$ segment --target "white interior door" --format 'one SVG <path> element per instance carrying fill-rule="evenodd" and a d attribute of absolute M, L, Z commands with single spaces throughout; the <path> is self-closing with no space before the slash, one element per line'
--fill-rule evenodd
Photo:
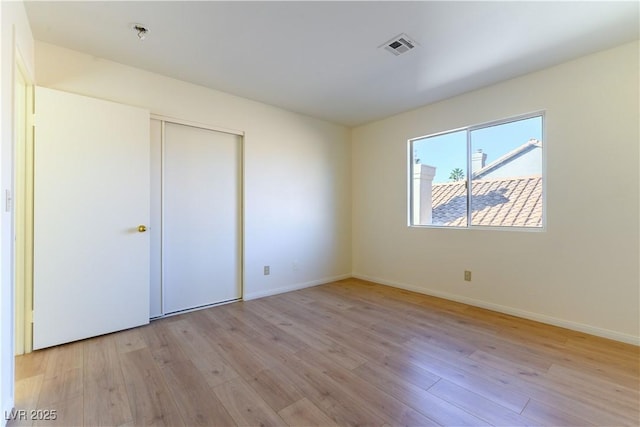
<path fill-rule="evenodd" d="M 43 88 L 36 88 L 36 121 L 34 198 L 34 350 L 145 324 L 149 322 L 149 234 L 138 230 L 138 225 L 147 225 L 149 220 L 149 112 L 142 109 Z"/>
<path fill-rule="evenodd" d="M 237 299 L 241 297 L 241 140 L 240 136 L 167 122 L 164 129 L 163 186 L 163 236 L 162 255 L 163 309 L 165 314 L 206 305 Z"/>

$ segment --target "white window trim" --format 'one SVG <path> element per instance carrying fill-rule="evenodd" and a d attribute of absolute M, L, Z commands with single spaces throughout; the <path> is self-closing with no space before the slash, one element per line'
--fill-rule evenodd
<path fill-rule="evenodd" d="M 548 144 L 546 136 L 546 110 L 540 110 L 503 119 L 432 133 L 422 136 L 411 138 L 407 141 L 408 153 L 408 182 L 407 193 L 408 205 L 407 213 L 408 227 L 422 229 L 470 230 L 491 231 L 507 231 L 540 233 L 547 231 L 547 156 Z M 542 223 L 540 227 L 502 226 L 473 225 L 471 221 L 472 214 L 471 207 L 471 198 L 469 193 L 472 183 L 472 175 L 471 171 L 472 165 L 471 136 L 472 131 L 528 119 L 536 117 L 542 117 L 542 139 L 543 143 L 542 156 Z M 414 149 L 412 144 L 416 141 L 461 131 L 466 131 L 467 165 L 466 169 L 467 207 L 467 226 L 452 226 L 428 224 L 413 224 L 413 218 L 414 199 L 413 194 L 413 173 Z"/>

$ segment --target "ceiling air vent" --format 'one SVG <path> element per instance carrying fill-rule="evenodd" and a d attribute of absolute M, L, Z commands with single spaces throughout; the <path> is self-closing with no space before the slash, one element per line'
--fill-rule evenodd
<path fill-rule="evenodd" d="M 379 46 L 379 48 L 383 48 L 396 56 L 398 56 L 409 51 L 418 45 L 418 44 L 405 34 L 403 33 L 388 41 Z"/>

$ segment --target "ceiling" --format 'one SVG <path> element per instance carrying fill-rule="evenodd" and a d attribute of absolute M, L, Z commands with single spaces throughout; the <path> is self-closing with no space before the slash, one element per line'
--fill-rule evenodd
<path fill-rule="evenodd" d="M 392 115 L 639 38 L 639 2 L 537 2 L 381 2 L 322 2 L 110 1 L 26 2 L 26 10 L 36 39 L 287 109 L 296 112 L 351 126 Z M 378 47 L 399 33 L 405 33 L 420 45 L 397 57 Z M 144 23 L 151 31 L 143 42 L 130 27 L 134 23 Z"/>

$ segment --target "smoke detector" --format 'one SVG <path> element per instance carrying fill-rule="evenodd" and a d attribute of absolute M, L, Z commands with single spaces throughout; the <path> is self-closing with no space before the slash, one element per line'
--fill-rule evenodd
<path fill-rule="evenodd" d="M 377 48 L 383 48 L 387 51 L 397 56 L 407 52 L 415 48 L 418 44 L 410 37 L 406 33 L 402 33 L 384 43 Z"/>

